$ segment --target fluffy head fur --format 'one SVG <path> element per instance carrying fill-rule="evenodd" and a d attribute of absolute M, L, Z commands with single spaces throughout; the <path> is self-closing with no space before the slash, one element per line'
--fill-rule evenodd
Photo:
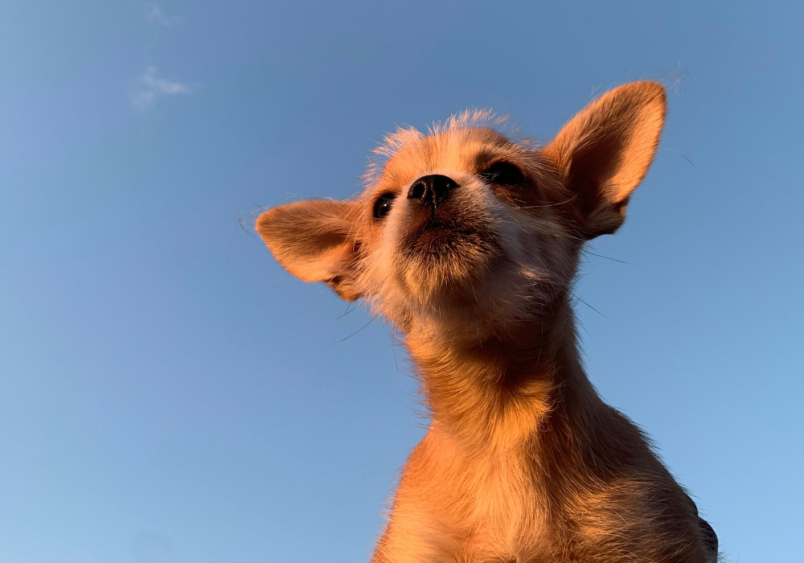
<path fill-rule="evenodd" d="M 383 159 L 369 167 L 363 193 L 348 201 L 318 200 L 293 203 L 269 210 L 259 217 L 256 228 L 286 270 L 307 282 L 326 281 L 344 300 L 364 299 L 399 328 L 416 366 L 433 419 L 428 433 L 406 464 L 389 525 L 379 543 L 375 562 L 473 561 L 702 562 L 707 560 L 701 529 L 686 495 L 660 463 L 637 427 L 599 399 L 581 367 L 568 295 L 584 241 L 616 230 L 623 222 L 628 198 L 644 177 L 656 151 L 665 115 L 665 90 L 654 82 L 640 82 L 613 89 L 580 113 L 546 146 L 504 136 L 488 112 L 465 112 L 424 134 L 412 129 L 397 130 L 376 153 Z"/>

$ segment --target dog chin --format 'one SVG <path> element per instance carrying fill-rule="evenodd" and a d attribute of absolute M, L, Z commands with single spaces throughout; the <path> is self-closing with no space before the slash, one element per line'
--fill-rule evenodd
<path fill-rule="evenodd" d="M 409 242 L 400 254 L 403 258 L 399 263 L 399 278 L 406 291 L 415 302 L 438 310 L 441 305 L 455 306 L 465 302 L 467 304 L 476 303 L 479 289 L 484 285 L 483 281 L 490 276 L 495 266 L 502 257 L 501 251 L 491 237 L 477 232 L 467 231 L 457 232 L 447 227 L 438 226 L 423 232 Z"/>

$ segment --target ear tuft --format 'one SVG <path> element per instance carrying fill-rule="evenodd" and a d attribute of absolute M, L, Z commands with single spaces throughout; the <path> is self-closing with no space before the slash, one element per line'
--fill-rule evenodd
<path fill-rule="evenodd" d="M 277 260 L 288 272 L 306 282 L 326 282 L 344 299 L 352 301 L 360 297 L 355 287 L 355 266 L 358 244 L 354 238 L 353 203 L 329 200 L 310 200 L 279 206 L 261 214 L 257 220 L 255 227 Z"/>
<path fill-rule="evenodd" d="M 666 99 L 664 87 L 656 82 L 645 81 L 628 84 L 608 92 L 585 108 L 568 123 L 544 151 L 562 175 L 566 186 L 577 194 L 576 204 L 587 238 L 614 232 L 623 222 L 628 198 L 645 176 L 656 152 L 666 112 Z"/>

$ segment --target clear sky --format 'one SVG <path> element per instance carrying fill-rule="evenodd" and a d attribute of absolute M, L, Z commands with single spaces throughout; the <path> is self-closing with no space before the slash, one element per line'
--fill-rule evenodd
<path fill-rule="evenodd" d="M 357 190 L 367 154 L 397 124 L 425 125 L 471 106 L 507 113 L 529 134 L 545 140 L 596 94 L 627 81 L 658 76 L 670 84 L 668 124 L 653 168 L 629 207 L 629 219 L 617 235 L 598 239 L 590 250 L 627 263 L 589 256 L 576 292 L 591 307 L 578 303 L 587 369 L 602 395 L 650 432 L 672 472 L 695 496 L 731 562 L 801 562 L 804 551 L 804 255 L 804 141 L 804 2 L 617 2 L 189 2 L 1 0 L 0 7 L 0 560 L 4 563 L 64 563 L 366 561 L 382 524 L 381 511 L 408 452 L 425 430 L 402 351 L 392 349 L 389 327 L 358 309 L 351 313 L 326 287 L 302 284 L 282 271 L 249 226 L 257 210 L 301 198 L 350 195 Z"/>

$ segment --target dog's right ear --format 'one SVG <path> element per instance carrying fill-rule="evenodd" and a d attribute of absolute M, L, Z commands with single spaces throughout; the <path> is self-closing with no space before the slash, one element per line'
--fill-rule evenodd
<path fill-rule="evenodd" d="M 656 82 L 644 81 L 625 85 L 606 93 L 573 118 L 544 150 L 546 154 L 562 175 L 566 186 L 575 194 L 573 205 L 580 211 L 583 235 L 590 239 L 598 235 L 612 233 L 623 223 L 629 197 L 643 179 L 655 155 L 665 117 L 666 104 L 664 87 Z"/>
<path fill-rule="evenodd" d="M 257 219 L 255 227 L 277 260 L 288 272 L 306 282 L 325 282 L 333 288 L 339 296 L 348 301 L 354 301 L 360 297 L 355 284 L 356 272 L 357 242 L 353 237 L 353 203 L 331 200 L 310 200 L 279 206 L 263 213 Z"/>

